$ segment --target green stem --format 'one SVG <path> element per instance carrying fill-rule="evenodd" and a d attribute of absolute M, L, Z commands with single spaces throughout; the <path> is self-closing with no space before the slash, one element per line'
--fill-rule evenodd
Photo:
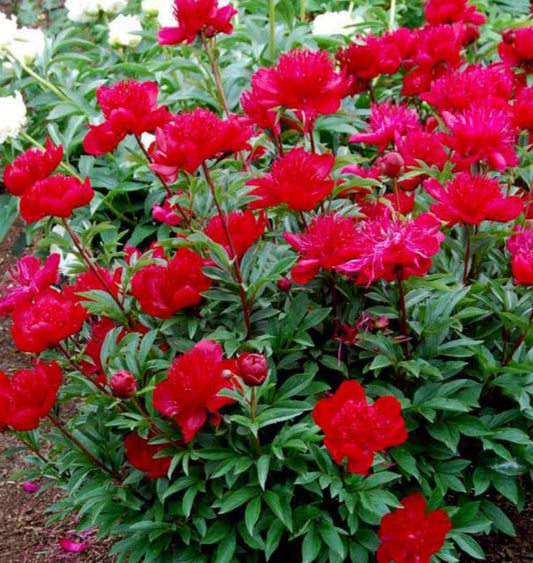
<path fill-rule="evenodd" d="M 390 6 L 389 19 L 389 31 L 393 31 L 395 22 L 396 16 L 396 0 L 391 0 Z"/>
<path fill-rule="evenodd" d="M 465 255 L 464 266 L 463 281 L 463 285 L 466 285 L 468 280 L 468 267 L 470 258 L 471 248 L 471 240 L 470 225 L 466 224 L 464 225 L 466 242 Z"/>
<path fill-rule="evenodd" d="M 273 62 L 275 58 L 275 0 L 269 0 L 269 15 L 270 37 L 270 57 Z"/>
<path fill-rule="evenodd" d="M 305 0 L 300 0 L 300 20 L 303 22 L 305 22 L 306 18 L 306 4 Z"/>

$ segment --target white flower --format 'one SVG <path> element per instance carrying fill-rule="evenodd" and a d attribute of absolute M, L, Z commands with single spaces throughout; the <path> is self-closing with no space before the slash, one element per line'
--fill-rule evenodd
<path fill-rule="evenodd" d="M 16 92 L 14 96 L 0 97 L 0 145 L 4 143 L 8 140 L 14 139 L 18 135 L 26 120 L 26 107 L 20 92 Z"/>
<path fill-rule="evenodd" d="M 33 62 L 37 55 L 42 55 L 45 47 L 45 37 L 42 31 L 43 30 L 24 27 L 19 29 L 18 29 L 12 42 L 8 47 L 10 54 L 17 60 L 27 65 Z"/>
<path fill-rule="evenodd" d="M 128 4 L 127 0 L 100 0 L 98 2 L 100 10 L 108 14 L 114 15 L 119 13 L 126 9 Z"/>
<path fill-rule="evenodd" d="M 160 0 L 142 0 L 142 5 L 141 3 L 142 11 L 148 15 L 153 16 L 154 16 L 158 15 L 159 11 Z"/>
<path fill-rule="evenodd" d="M 174 0 L 159 0 L 158 22 L 161 27 L 173 27 L 177 26 L 177 21 L 173 15 L 174 7 Z"/>
<path fill-rule="evenodd" d="M 351 35 L 354 29 L 349 27 L 364 20 L 360 17 L 352 18 L 351 13 L 346 10 L 338 12 L 326 12 L 317 16 L 312 23 L 312 34 L 320 36 L 343 35 Z"/>
<path fill-rule="evenodd" d="M 138 35 L 133 35 L 132 32 L 142 31 L 142 26 L 138 17 L 131 15 L 120 15 L 109 23 L 109 42 L 111 46 L 118 47 L 122 46 L 127 47 L 136 47 L 140 42 L 142 38 Z"/>
<path fill-rule="evenodd" d="M 17 21 L 15 17 L 8 18 L 4 13 L 0 12 L 0 52 L 9 46 L 12 42 L 14 38 L 17 31 Z"/>
<path fill-rule="evenodd" d="M 67 16 L 71 21 L 78 23 L 85 23 L 97 20 L 100 8 L 98 0 L 65 0 L 65 6 L 68 11 Z"/>

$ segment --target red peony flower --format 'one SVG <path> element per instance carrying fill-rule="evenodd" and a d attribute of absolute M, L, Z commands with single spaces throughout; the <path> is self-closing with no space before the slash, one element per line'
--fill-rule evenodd
<path fill-rule="evenodd" d="M 152 209 L 152 215 L 155 220 L 170 226 L 175 226 L 182 222 L 183 218 L 179 214 L 177 211 L 177 207 L 171 204 L 168 198 L 166 198 L 162 206 L 155 204 Z"/>
<path fill-rule="evenodd" d="M 11 410 L 11 403 L 9 391 L 10 389 L 10 381 L 7 375 L 0 369 L 0 431 L 4 430 L 8 426 Z"/>
<path fill-rule="evenodd" d="M 145 439 L 135 432 L 132 432 L 125 437 L 124 441 L 126 457 L 131 465 L 136 469 L 145 473 L 145 478 L 155 479 L 166 476 L 170 467 L 172 456 L 158 457 L 153 457 L 159 452 L 169 447 L 168 443 L 158 445 L 150 444 L 150 439 Z"/>
<path fill-rule="evenodd" d="M 263 354 L 245 352 L 240 354 L 237 360 L 239 375 L 245 384 L 249 386 L 259 386 L 266 380 L 268 373 L 268 364 L 267 360 Z"/>
<path fill-rule="evenodd" d="M 249 148 L 248 141 L 253 133 L 253 128 L 246 124 L 244 118 L 236 116 L 231 116 L 224 121 L 212 111 L 200 107 L 190 112 L 183 112 L 172 116 L 170 121 L 156 130 L 157 147 L 153 155 L 152 169 L 163 177 L 170 183 L 175 181 L 181 168 L 192 175 L 205 161 L 227 153 L 234 153 Z"/>
<path fill-rule="evenodd" d="M 533 285 L 533 224 L 529 221 L 526 226 L 516 226 L 514 230 L 514 234 L 507 240 L 506 245 L 512 256 L 512 271 L 514 278 L 516 284 Z"/>
<path fill-rule="evenodd" d="M 33 256 L 25 256 L 18 260 L 15 266 L 7 271 L 7 274 L 4 279 L 0 281 L 0 318 L 11 313 L 16 304 L 29 300 L 40 292 L 54 284 L 59 282 L 58 268 L 60 260 L 60 255 L 54 253 L 47 257 L 44 264 L 37 258 Z"/>
<path fill-rule="evenodd" d="M 47 138 L 44 150 L 36 149 L 30 149 L 20 155 L 10 164 L 5 167 L 3 176 L 5 185 L 12 194 L 16 196 L 21 196 L 34 183 L 48 177 L 59 165 L 63 157 L 63 145 L 55 146 L 51 140 Z"/>
<path fill-rule="evenodd" d="M 518 91 L 515 97 L 513 107 L 513 125 L 519 129 L 533 131 L 533 87 L 523 88 Z"/>
<path fill-rule="evenodd" d="M 358 252 L 358 258 L 337 267 L 337 270 L 348 275 L 357 274 L 356 283 L 360 285 L 367 285 L 380 278 L 390 282 L 398 276 L 402 279 L 406 279 L 411 276 L 422 276 L 428 271 L 432 264 L 431 257 L 437 253 L 444 236 L 440 229 L 440 221 L 433 215 L 429 213 L 424 213 L 413 219 L 401 220 L 397 217 L 393 218 L 389 215 L 384 215 L 359 223 L 355 239 Z"/>
<path fill-rule="evenodd" d="M 101 280 L 102 279 L 106 282 L 107 286 L 111 291 L 114 297 L 118 298 L 120 291 L 120 287 L 122 275 L 122 268 L 118 268 L 112 273 L 107 269 L 95 263 L 95 269 L 97 270 L 100 277 L 97 276 L 91 268 L 76 275 L 75 283 L 70 286 L 75 294 L 75 298 L 79 301 L 92 301 L 92 298 L 80 296 L 76 294 L 95 290 L 99 290 L 108 293 L 107 289 L 104 285 Z"/>
<path fill-rule="evenodd" d="M 134 395 L 137 391 L 137 381 L 134 375 L 129 370 L 119 370 L 112 374 L 110 381 L 110 386 L 114 397 L 126 399 Z"/>
<path fill-rule="evenodd" d="M 243 212 L 241 211 L 232 211 L 229 216 L 225 215 L 225 220 L 231 237 L 234 250 L 239 257 L 244 255 L 248 250 L 263 234 L 268 219 L 263 211 L 256 218 L 251 210 L 248 209 Z M 220 216 L 218 215 L 211 219 L 204 230 L 205 234 L 217 243 L 223 246 L 230 257 L 232 255 L 222 223 Z"/>
<path fill-rule="evenodd" d="M 201 293 L 209 289 L 212 281 L 203 274 L 202 269 L 205 263 L 202 257 L 192 250 L 187 248 L 179 248 L 172 260 L 165 259 L 165 264 L 151 264 L 136 272 L 132 278 L 132 294 L 139 302 L 145 313 L 164 319 L 169 318 L 178 310 L 199 304 L 201 297 Z"/>
<path fill-rule="evenodd" d="M 12 311 L 13 324 L 11 330 L 14 341 L 18 349 L 25 352 L 38 353 L 55 346 L 64 339 L 78 332 L 87 317 L 87 313 L 82 306 L 78 304 L 72 293 L 66 287 L 62 293 L 52 288 L 47 288 L 36 295 L 33 302 L 27 301 L 17 304 Z"/>
<path fill-rule="evenodd" d="M 313 410 L 314 421 L 323 431 L 325 435 L 324 443 L 337 464 L 341 465 L 344 459 L 347 458 L 347 469 L 354 473 L 366 475 L 373 463 L 375 453 L 390 447 L 398 446 L 406 441 L 407 433 L 401 413 L 401 405 L 394 396 L 381 397 L 373 405 L 368 405 L 364 389 L 357 381 L 344 381 L 332 397 L 319 400 Z"/>
<path fill-rule="evenodd" d="M 233 30 L 231 19 L 238 11 L 230 4 L 219 8 L 217 0 L 174 0 L 174 18 L 176 22 L 176 26 L 162 28 L 158 34 L 158 41 L 160 45 L 175 45 L 185 41 L 188 45 L 194 41 L 198 33 L 203 33 L 208 37 L 214 36 L 216 32 L 231 34 Z"/>
<path fill-rule="evenodd" d="M 442 170 L 448 160 L 448 155 L 442 144 L 441 135 L 420 130 L 414 130 L 407 133 L 403 138 L 397 140 L 398 149 L 404 160 L 405 168 L 405 174 L 420 169 L 420 160 L 428 166 L 435 166 L 438 170 Z M 414 190 L 423 180 L 427 178 L 426 174 L 422 172 L 415 176 L 403 179 L 400 184 L 404 190 Z"/>
<path fill-rule="evenodd" d="M 262 129 L 271 129 L 277 137 L 281 128 L 277 122 L 277 112 L 264 106 L 261 100 L 254 91 L 245 90 L 241 96 L 240 100 L 242 108 L 244 112 L 256 126 Z"/>
<path fill-rule="evenodd" d="M 383 153 L 390 143 L 408 133 L 408 132 L 421 129 L 416 110 L 410 108 L 405 104 L 394 104 L 389 101 L 379 104 L 372 104 L 369 125 L 367 132 L 352 135 L 349 140 L 351 142 L 363 142 L 376 145 L 379 151 Z"/>
<path fill-rule="evenodd" d="M 25 191 L 20 200 L 20 213 L 27 223 L 33 223 L 47 216 L 68 218 L 74 209 L 89 204 L 95 194 L 87 177 L 83 184 L 76 178 L 59 175 L 55 175 L 35 183 Z"/>
<path fill-rule="evenodd" d="M 420 98 L 430 104 L 436 106 L 440 112 L 447 111 L 453 112 L 466 110 L 478 102 L 487 102 L 493 107 L 507 107 L 512 94 L 513 86 L 513 78 L 511 72 L 500 65 L 496 65 L 485 67 L 478 65 L 469 65 L 464 70 L 456 69 L 448 72 L 436 80 L 432 82 L 429 92 L 421 93 Z"/>
<path fill-rule="evenodd" d="M 307 152 L 302 148 L 294 148 L 273 162 L 271 172 L 264 175 L 263 177 L 247 181 L 247 185 L 258 186 L 249 195 L 259 196 L 258 200 L 250 203 L 250 208 L 257 208 L 274 207 L 284 203 L 292 210 L 309 211 L 315 209 L 316 205 L 330 194 L 334 187 L 334 181 L 330 175 L 335 162 L 335 157 L 331 154 L 320 155 Z"/>
<path fill-rule="evenodd" d="M 101 361 L 101 352 L 103 344 L 108 333 L 118 326 L 111 320 L 104 317 L 91 324 L 91 331 L 90 336 L 86 341 L 86 345 L 82 353 L 89 358 L 81 361 L 81 368 L 84 374 L 92 378 L 98 383 L 108 383 L 103 371 L 103 367 Z M 117 338 L 117 344 L 125 334 L 125 333 L 121 333 Z"/>
<path fill-rule="evenodd" d="M 115 150 L 123 139 L 129 134 L 138 136 L 145 132 L 151 132 L 168 121 L 170 115 L 165 106 L 157 107 L 158 85 L 154 82 L 139 82 L 133 79 L 126 82 L 121 81 L 112 86 L 100 86 L 96 92 L 96 96 L 106 121 L 99 125 L 89 125 L 90 130 L 86 135 L 83 141 L 84 148 L 87 153 L 93 155 L 101 155 Z"/>
<path fill-rule="evenodd" d="M 425 16 L 427 21 L 433 26 L 446 23 L 454 23 L 458 22 L 469 23 L 476 25 L 481 25 L 485 23 L 486 19 L 484 15 L 476 11 L 476 5 L 468 5 L 468 0 L 429 0 L 425 7 Z"/>
<path fill-rule="evenodd" d="M 48 415 L 55 402 L 58 390 L 62 380 L 61 370 L 57 363 L 53 362 L 49 365 L 43 362 L 37 362 L 32 369 L 19 370 L 12 377 L 9 390 L 10 406 L 10 411 L 8 423 L 14 430 L 21 431 L 33 430 L 38 426 L 40 419 Z"/>
<path fill-rule="evenodd" d="M 503 172 L 508 167 L 512 167 L 518 165 L 518 158 L 514 150 L 515 129 L 512 123 L 512 113 L 507 110 L 494 108 L 487 104 L 481 104 L 457 114 L 451 114 L 444 111 L 442 116 L 451 133 L 443 136 L 443 142 L 455 151 L 452 160 L 460 170 L 470 169 L 472 163 L 486 162 L 490 167 Z"/>
<path fill-rule="evenodd" d="M 304 111 L 308 121 L 312 120 L 319 114 L 333 114 L 339 109 L 342 97 L 346 96 L 349 84 L 343 74 L 335 71 L 334 64 L 327 52 L 294 49 L 280 56 L 278 64 L 270 68 L 261 68 L 255 72 L 251 79 L 252 91 L 255 98 L 267 109 L 278 107 Z"/>
<path fill-rule="evenodd" d="M 223 360 L 221 346 L 213 341 L 202 340 L 186 353 L 178 357 L 170 367 L 166 379 L 155 387 L 153 394 L 153 403 L 155 408 L 165 415 L 171 417 L 177 422 L 181 429 L 186 443 L 192 440 L 198 431 L 207 420 L 206 412 L 210 414 L 210 420 L 215 425 L 220 425 L 221 418 L 218 410 L 222 407 L 235 401 L 231 399 L 217 396 L 222 389 L 235 387 L 232 381 L 223 376 L 223 372 L 227 370 L 233 373 L 238 373 L 236 364 L 234 360 Z"/>
<path fill-rule="evenodd" d="M 320 269 L 333 270 L 338 266 L 356 257 L 359 251 L 356 243 L 357 231 L 353 218 L 345 218 L 340 215 L 331 214 L 329 215 L 321 215 L 314 218 L 307 232 L 298 234 L 285 232 L 284 236 L 288 243 L 300 253 L 301 257 L 296 265 L 291 269 L 291 277 L 296 283 L 303 284 L 310 280 L 318 274 Z"/>
<path fill-rule="evenodd" d="M 521 68 L 528 74 L 533 71 L 533 27 L 525 27 L 521 28 L 516 28 L 502 33 L 503 41 L 499 44 L 498 49 L 499 54 L 503 62 L 507 65 L 512 67 Z"/>
<path fill-rule="evenodd" d="M 382 519 L 378 535 L 382 543 L 378 548 L 377 557 L 378 563 L 430 563 L 432 555 L 438 552 L 444 543 L 446 536 L 452 527 L 451 522 L 446 512 L 442 510 L 434 510 L 426 513 L 427 506 L 426 502 L 420 493 L 415 493 L 406 497 L 401 501 L 403 508 L 397 509 L 393 512 L 385 515 Z"/>
<path fill-rule="evenodd" d="M 449 181 L 444 188 L 438 181 L 431 179 L 425 183 L 425 188 L 439 203 L 431 205 L 431 211 L 442 220 L 447 222 L 448 227 L 457 223 L 477 225 L 485 220 L 506 222 L 518 217 L 523 210 L 523 204 L 521 198 L 514 196 L 506 197 L 502 192 L 501 187 L 497 179 L 481 175 L 474 175 L 465 172 L 457 174 L 450 183 Z"/>
<path fill-rule="evenodd" d="M 367 89 L 373 79 L 383 74 L 395 74 L 399 70 L 404 58 L 409 51 L 412 34 L 410 30 L 403 27 L 393 32 L 387 32 L 381 37 L 375 37 L 371 34 L 363 38 L 357 35 L 355 38 L 356 42 L 345 48 L 340 47 L 336 55 L 336 59 L 350 81 L 349 92 L 352 96 Z"/>
<path fill-rule="evenodd" d="M 465 27 L 461 25 L 439 25 L 435 27 L 427 26 L 419 30 L 413 47 L 413 62 L 416 66 L 409 74 L 404 77 L 401 94 L 405 96 L 412 96 L 426 92 L 430 89 L 432 81 L 440 77 L 450 69 L 457 68 L 463 62 L 461 51 L 465 36 Z"/>

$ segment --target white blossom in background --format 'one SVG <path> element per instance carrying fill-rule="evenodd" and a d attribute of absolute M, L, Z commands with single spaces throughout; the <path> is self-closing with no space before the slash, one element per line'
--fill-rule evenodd
<path fill-rule="evenodd" d="M 159 0 L 158 22 L 161 27 L 171 27 L 177 25 L 177 21 L 174 17 L 173 13 L 174 9 L 174 0 Z"/>
<path fill-rule="evenodd" d="M 127 0 L 99 0 L 98 5 L 99 3 L 99 9 L 109 15 L 113 15 L 118 14 L 126 9 L 128 4 Z"/>
<path fill-rule="evenodd" d="M 4 143 L 8 140 L 14 139 L 20 132 L 25 123 L 27 110 L 21 94 L 20 92 L 16 92 L 13 96 L 0 97 L 0 145 Z"/>
<path fill-rule="evenodd" d="M 67 16 L 70 20 L 79 23 L 85 23 L 95 21 L 98 17 L 100 11 L 104 12 L 109 15 L 115 15 L 124 10 L 127 6 L 127 0 L 65 0 L 65 6 L 68 11 Z"/>
<path fill-rule="evenodd" d="M 37 56 L 41 56 L 45 48 L 45 37 L 42 31 L 43 30 L 23 27 L 18 29 L 13 40 L 8 48 L 10 54 L 18 61 L 27 65 L 31 64 Z"/>
<path fill-rule="evenodd" d="M 10 19 L 4 13 L 0 12 L 0 53 L 6 49 L 12 43 L 17 31 L 17 21 L 14 15 Z"/>
<path fill-rule="evenodd" d="M 159 14 L 159 10 L 160 0 L 142 0 L 142 5 L 141 3 L 142 11 L 147 14 L 151 16 L 155 16 Z"/>
<path fill-rule="evenodd" d="M 134 48 L 140 43 L 142 38 L 138 35 L 131 34 L 133 32 L 142 31 L 142 26 L 140 20 L 137 16 L 129 15 L 119 15 L 114 20 L 109 23 L 109 42 L 112 47 L 129 47 Z"/>
<path fill-rule="evenodd" d="M 353 17 L 350 11 L 345 10 L 338 12 L 326 12 L 317 16 L 312 23 L 312 34 L 318 36 L 346 35 L 350 35 L 354 33 L 352 25 L 362 23 L 363 19 L 360 17 Z"/>

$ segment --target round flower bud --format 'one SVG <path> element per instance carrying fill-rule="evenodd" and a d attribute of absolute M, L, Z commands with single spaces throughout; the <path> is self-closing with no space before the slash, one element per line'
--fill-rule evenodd
<path fill-rule="evenodd" d="M 380 160 L 380 166 L 382 173 L 386 176 L 390 178 L 397 178 L 403 174 L 404 168 L 404 161 L 402 157 L 398 152 L 392 151 L 383 156 Z"/>
<path fill-rule="evenodd" d="M 119 370 L 112 375 L 110 382 L 113 396 L 122 399 L 126 399 L 134 395 L 137 390 L 137 381 L 134 375 L 130 372 L 126 370 Z"/>
<path fill-rule="evenodd" d="M 262 384 L 266 379 L 268 372 L 268 364 L 264 355 L 256 353 L 251 353 L 245 352 L 238 357 L 237 362 L 242 380 L 249 386 L 257 386 Z"/>
<path fill-rule="evenodd" d="M 292 283 L 291 282 L 287 277 L 282 277 L 284 278 L 280 278 L 277 282 L 277 285 L 280 291 L 286 292 L 290 291 L 292 287 Z"/>
<path fill-rule="evenodd" d="M 377 319 L 374 320 L 374 324 L 375 328 L 380 329 L 386 329 L 388 326 L 389 322 L 388 318 L 384 315 L 380 315 Z"/>

